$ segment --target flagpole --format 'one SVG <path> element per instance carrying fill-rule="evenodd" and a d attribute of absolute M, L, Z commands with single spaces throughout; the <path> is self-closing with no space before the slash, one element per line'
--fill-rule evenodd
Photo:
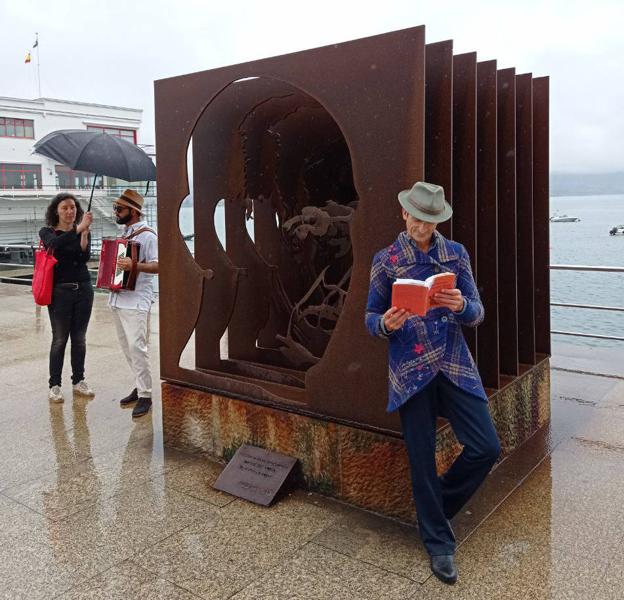
<path fill-rule="evenodd" d="M 38 88 L 39 98 L 43 97 L 42 96 L 41 89 L 40 68 L 39 46 L 38 39 L 38 33 L 36 33 L 36 40 L 35 45 L 37 52 L 37 68 L 38 84 Z"/>

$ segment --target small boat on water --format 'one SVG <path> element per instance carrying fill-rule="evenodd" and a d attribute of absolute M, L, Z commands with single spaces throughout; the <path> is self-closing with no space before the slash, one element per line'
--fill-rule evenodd
<path fill-rule="evenodd" d="M 610 229 L 609 232 L 610 235 L 624 235 L 624 225 L 619 225 Z"/>
<path fill-rule="evenodd" d="M 567 214 L 558 215 L 560 214 L 554 214 L 554 215 L 550 217 L 550 222 L 576 222 L 580 221 L 580 218 L 566 215 Z"/>

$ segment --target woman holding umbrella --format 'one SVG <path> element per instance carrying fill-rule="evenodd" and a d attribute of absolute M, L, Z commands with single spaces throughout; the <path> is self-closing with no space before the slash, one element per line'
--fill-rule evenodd
<path fill-rule="evenodd" d="M 58 263 L 54 266 L 54 285 L 52 302 L 48 307 L 53 335 L 49 360 L 49 401 L 59 403 L 64 401 L 61 386 L 61 378 L 67 341 L 71 336 L 71 356 L 73 392 L 85 396 L 94 396 L 93 392 L 84 380 L 84 367 L 86 352 L 86 333 L 91 314 L 94 294 L 87 265 L 91 253 L 89 229 L 93 219 L 91 212 L 84 213 L 77 199 L 70 193 L 58 193 L 47 208 L 46 217 L 47 226 L 40 230 L 39 235 L 45 247 L 53 250 Z"/>

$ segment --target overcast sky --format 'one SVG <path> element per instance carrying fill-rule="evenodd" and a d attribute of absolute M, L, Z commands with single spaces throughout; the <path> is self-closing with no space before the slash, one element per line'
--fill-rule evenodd
<path fill-rule="evenodd" d="M 534 76 L 551 76 L 551 169 L 558 171 L 624 171 L 624 1 L 483 1 L 367 1 L 313 0 L 309 2 L 225 0 L 218 2 L 194 0 L 80 0 L 0 0 L 0 96 L 37 98 L 35 53 L 31 65 L 24 64 L 24 58 L 39 31 L 42 87 L 42 96 L 141 108 L 145 111 L 138 142 L 153 143 L 153 80 L 425 24 L 427 42 L 454 39 L 454 54 L 477 50 L 479 60 L 497 59 L 499 68 L 516 67 L 518 73 L 532 72 Z"/>

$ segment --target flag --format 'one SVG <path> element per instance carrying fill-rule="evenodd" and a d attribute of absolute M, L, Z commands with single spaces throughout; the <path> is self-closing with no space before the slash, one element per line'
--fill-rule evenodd
<path fill-rule="evenodd" d="M 27 64 L 31 62 L 31 55 L 30 51 L 28 51 L 25 58 L 24 62 Z"/>
<path fill-rule="evenodd" d="M 36 48 L 38 45 L 38 37 L 35 42 L 32 47 L 32 48 Z"/>

